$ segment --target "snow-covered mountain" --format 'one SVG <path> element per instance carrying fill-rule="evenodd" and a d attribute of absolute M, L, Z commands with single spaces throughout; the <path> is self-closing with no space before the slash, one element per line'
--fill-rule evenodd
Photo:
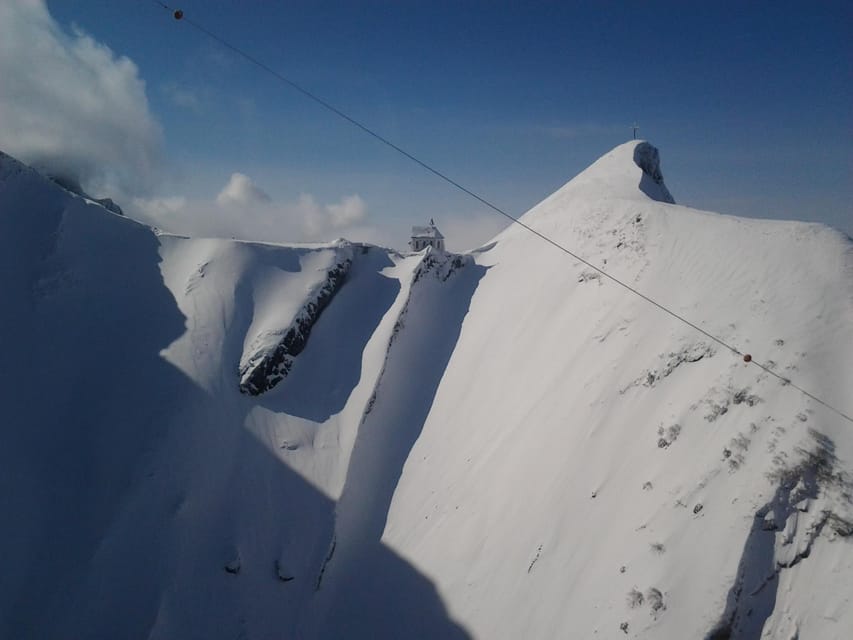
<path fill-rule="evenodd" d="M 853 625 L 853 423 L 516 225 L 479 250 L 462 256 L 429 251 L 412 254 L 343 241 L 322 245 L 285 246 L 163 235 L 56 185 L 8 156 L 0 155 L 0 324 L 2 439 L 0 450 L 3 570 L 0 574 L 0 638 L 142 638 L 846 638 Z M 844 412 L 853 415 L 853 241 L 821 225 L 740 219 L 676 206 L 663 181 L 656 148 L 632 141 L 613 150 L 524 216 L 524 222 Z"/>

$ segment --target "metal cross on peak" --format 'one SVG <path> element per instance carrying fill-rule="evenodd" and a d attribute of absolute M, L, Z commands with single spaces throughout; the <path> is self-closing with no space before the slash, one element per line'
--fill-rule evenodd
<path fill-rule="evenodd" d="M 633 139 L 636 140 L 637 138 L 637 131 L 639 130 L 639 126 L 636 122 L 632 125 L 633 135 Z"/>

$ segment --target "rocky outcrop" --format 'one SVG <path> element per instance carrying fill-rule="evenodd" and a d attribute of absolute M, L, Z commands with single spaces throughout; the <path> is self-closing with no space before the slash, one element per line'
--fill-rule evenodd
<path fill-rule="evenodd" d="M 70 192 L 100 205 L 109 211 L 118 215 L 124 215 L 122 208 L 109 197 L 101 198 L 95 198 L 85 192 L 76 178 L 68 175 L 52 174 L 48 174 L 48 178 L 56 184 Z"/>
<path fill-rule="evenodd" d="M 239 388 L 242 393 L 257 396 L 271 389 L 287 376 L 293 366 L 294 360 L 305 348 L 313 326 L 343 284 L 352 264 L 352 257 L 341 258 L 327 273 L 325 280 L 311 292 L 304 305 L 287 328 L 279 332 L 281 337 L 270 349 L 269 344 L 269 336 L 261 336 L 255 345 L 247 351 L 253 354 L 240 365 L 239 373 L 240 379 Z"/>
<path fill-rule="evenodd" d="M 664 183 L 664 179 L 660 167 L 659 150 L 647 142 L 641 142 L 635 146 L 633 157 L 635 163 L 643 172 L 639 187 L 641 191 L 654 200 L 674 204 L 674 199 Z"/>
<path fill-rule="evenodd" d="M 734 584 L 729 592 L 726 609 L 720 621 L 706 636 L 706 640 L 722 640 L 765 637 L 763 628 L 775 609 L 781 574 L 809 558 L 819 537 L 825 537 L 829 543 L 848 538 L 853 532 L 853 522 L 849 519 L 848 510 L 838 514 L 832 507 L 834 497 L 841 498 L 835 503 L 850 505 L 853 486 L 849 474 L 839 467 L 834 442 L 824 434 L 810 429 L 811 442 L 808 447 L 798 447 L 798 461 L 792 465 L 780 463 L 767 476 L 778 484 L 773 498 L 755 512 L 755 518 L 745 545 Z"/>

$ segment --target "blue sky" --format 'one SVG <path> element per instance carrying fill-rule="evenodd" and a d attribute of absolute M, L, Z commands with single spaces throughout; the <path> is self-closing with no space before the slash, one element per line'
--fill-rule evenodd
<path fill-rule="evenodd" d="M 344 2 L 233 2 L 190 0 L 179 4 L 185 14 L 512 213 L 523 213 L 611 148 L 631 137 L 630 125 L 637 120 L 641 135 L 660 148 L 666 181 L 678 203 L 738 215 L 823 221 L 853 235 L 853 9 L 849 3 L 659 3 Z M 386 243 L 403 246 L 408 226 L 433 216 L 468 242 L 483 241 L 504 223 L 482 207 L 236 56 L 149 1 L 75 0 L 47 2 L 51 16 L 67 34 L 74 24 L 117 55 L 131 58 L 144 85 L 151 120 L 161 128 L 156 174 L 139 198 L 181 196 L 199 218 L 235 172 L 246 175 L 271 202 L 292 203 L 309 194 L 318 211 L 357 195 L 361 204 L 352 219 Z M 279 214 L 298 217 L 302 209 L 284 207 Z M 275 214 L 269 211 L 264 224 L 275 224 Z M 318 233 L 342 230 L 318 226 Z M 298 236 L 300 227 L 283 225 Z"/>

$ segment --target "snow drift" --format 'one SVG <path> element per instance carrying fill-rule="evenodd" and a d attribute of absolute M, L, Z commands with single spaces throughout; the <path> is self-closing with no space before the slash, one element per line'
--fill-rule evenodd
<path fill-rule="evenodd" d="M 0 637 L 250 638 L 423 637 L 841 638 L 852 625 L 853 441 L 850 422 L 518 227 L 510 227 L 487 246 L 464 257 L 430 250 L 410 255 L 358 243 L 286 246 L 162 235 L 64 189 L 5 155 L 0 157 L 0 257 L 3 441 L 0 451 L 0 508 L 9 516 L 0 536 L 6 555 L 0 586 Z M 524 222 L 849 414 L 853 348 L 853 248 L 849 239 L 822 225 L 738 219 L 677 206 L 663 181 L 657 149 L 634 141 L 613 150 L 524 216 Z"/>

